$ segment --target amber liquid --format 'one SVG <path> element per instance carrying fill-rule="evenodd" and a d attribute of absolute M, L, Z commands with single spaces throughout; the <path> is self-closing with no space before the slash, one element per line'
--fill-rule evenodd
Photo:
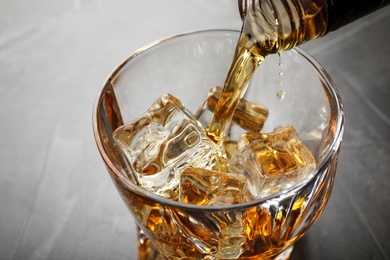
<path fill-rule="evenodd" d="M 252 5 L 248 6 L 240 6 L 240 10 L 243 17 L 243 24 L 241 32 L 230 69 L 227 75 L 221 97 L 214 111 L 213 117 L 211 122 L 206 130 L 208 136 L 216 143 L 221 144 L 225 137 L 229 125 L 232 120 L 234 112 L 240 100 L 244 95 L 251 77 L 257 68 L 267 55 L 290 49 L 310 39 L 313 39 L 321 36 L 325 33 L 327 22 L 325 6 L 312 1 L 302 1 L 299 6 L 293 6 L 291 1 L 276 1 L 273 4 L 266 1 L 257 0 L 259 1 L 251 1 Z M 279 18 L 273 15 L 274 10 L 281 12 Z M 306 13 L 301 13 L 303 9 Z"/>
<path fill-rule="evenodd" d="M 390 0 L 355 1 L 347 0 L 304 0 L 296 1 L 292 0 L 276 1 L 254 0 L 239 0 L 240 13 L 243 19 L 243 26 L 231 67 L 228 73 L 221 98 L 215 110 L 212 121 L 207 129 L 208 136 L 217 143 L 221 143 L 226 134 L 227 128 L 231 121 L 239 99 L 244 95 L 251 77 L 256 69 L 268 54 L 275 53 L 291 49 L 307 41 L 318 38 L 329 32 L 339 28 L 389 4 Z"/>
<path fill-rule="evenodd" d="M 238 43 L 232 65 L 228 73 L 220 98 L 214 111 L 212 120 L 205 132 L 215 143 L 220 144 L 222 143 L 226 134 L 227 128 L 232 120 L 234 112 L 238 105 L 239 101 L 245 93 L 250 79 L 258 66 L 264 58 L 264 55 L 260 53 L 258 48 L 251 43 L 249 35 L 242 33 Z"/>
<path fill-rule="evenodd" d="M 143 229 L 153 235 L 157 242 L 153 247 L 145 236 L 141 240 L 138 254 L 139 260 L 172 259 L 208 259 L 212 260 L 225 259 L 245 259 L 249 260 L 272 259 L 282 250 L 294 243 L 299 237 L 289 238 L 300 224 L 300 220 L 303 216 L 306 198 L 304 196 L 297 199 L 288 209 L 280 210 L 276 216 L 272 215 L 268 209 L 257 207 L 248 208 L 240 212 L 234 212 L 223 211 L 211 213 L 216 223 L 199 222 L 201 214 L 208 214 L 201 212 L 187 212 L 178 208 L 170 207 L 163 205 L 150 205 L 148 201 L 136 200 L 129 202 L 134 211 L 135 217 L 143 222 Z M 196 241 L 197 245 L 188 241 L 189 239 Z M 206 252 L 215 252 L 212 257 Z M 165 257 L 156 251 L 164 252 Z"/>

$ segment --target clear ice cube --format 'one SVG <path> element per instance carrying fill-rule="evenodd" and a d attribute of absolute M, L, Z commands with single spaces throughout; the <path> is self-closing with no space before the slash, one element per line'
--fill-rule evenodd
<path fill-rule="evenodd" d="M 238 104 L 233 116 L 232 123 L 237 125 L 247 131 L 252 132 L 260 132 L 268 115 L 268 109 L 265 107 L 258 104 L 252 103 L 245 100 L 241 99 Z M 212 87 L 209 91 L 207 96 L 202 105 L 198 110 L 195 116 L 201 123 L 204 128 L 206 129 L 211 120 L 213 113 L 222 93 L 222 87 Z"/>
<path fill-rule="evenodd" d="M 247 202 L 255 198 L 254 197 L 247 188 L 247 180 L 241 175 L 234 173 L 222 172 L 198 168 L 187 167 L 180 175 L 179 194 L 179 201 L 197 205 L 229 205 Z"/>
<path fill-rule="evenodd" d="M 179 173 L 188 166 L 216 170 L 226 170 L 226 159 L 224 151 L 213 143 L 206 135 L 205 130 L 201 127 L 199 123 L 183 105 L 179 100 L 170 94 L 166 94 L 156 101 L 145 114 L 133 121 L 118 128 L 113 135 L 116 145 L 123 151 L 138 182 L 138 185 L 151 192 L 160 196 L 172 199 L 177 199 L 177 191 L 179 180 Z"/>
<path fill-rule="evenodd" d="M 316 165 L 314 157 L 310 151 L 299 138 L 293 127 L 288 126 L 277 129 L 271 133 L 249 133 L 242 135 L 238 142 L 236 150 L 229 163 L 230 170 L 246 176 L 249 181 L 248 187 L 257 198 L 268 196 L 287 188 L 299 182 L 315 169 Z"/>

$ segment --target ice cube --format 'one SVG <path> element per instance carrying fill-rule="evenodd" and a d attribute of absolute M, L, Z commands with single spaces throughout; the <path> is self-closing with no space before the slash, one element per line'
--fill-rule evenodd
<path fill-rule="evenodd" d="M 292 186 L 307 176 L 316 166 L 315 159 L 310 151 L 299 138 L 294 128 L 289 126 L 278 129 L 271 133 L 264 134 L 262 133 L 249 133 L 242 135 L 238 143 L 235 153 L 229 163 L 230 170 L 248 177 L 249 182 L 248 188 L 252 191 L 250 192 L 259 198 L 267 196 Z"/>
<path fill-rule="evenodd" d="M 170 94 L 166 94 L 156 101 L 145 114 L 133 121 L 118 128 L 113 135 L 116 144 L 125 154 L 132 170 L 135 174 L 139 185 L 149 191 L 161 196 L 172 199 L 177 199 L 177 188 L 179 181 L 179 173 L 185 168 L 189 166 L 217 170 L 226 170 L 226 158 L 223 149 L 214 144 L 206 135 L 205 130 L 201 127 L 199 123 L 183 105 L 179 100 Z"/>
<path fill-rule="evenodd" d="M 180 201 L 197 205 L 227 205 L 247 202 L 253 199 L 254 197 L 247 188 L 247 180 L 242 176 L 235 173 L 222 172 L 197 168 L 188 167 L 180 174 L 179 195 L 179 201 Z"/>
<path fill-rule="evenodd" d="M 241 99 L 238 104 L 233 116 L 232 123 L 238 125 L 245 130 L 251 132 L 260 132 L 266 119 L 268 115 L 268 109 L 261 105 L 249 102 L 243 99 Z M 207 97 L 195 115 L 196 118 L 201 122 L 202 126 L 206 129 L 211 120 L 214 111 L 218 101 L 220 98 L 222 91 L 222 87 L 211 87 L 207 96 Z"/>

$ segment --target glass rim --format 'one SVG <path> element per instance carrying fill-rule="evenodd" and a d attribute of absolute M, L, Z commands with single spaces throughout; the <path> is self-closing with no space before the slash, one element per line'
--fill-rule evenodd
<path fill-rule="evenodd" d="M 123 67 L 134 59 L 139 55 L 156 47 L 162 43 L 179 38 L 198 34 L 218 32 L 239 34 L 241 31 L 228 29 L 213 29 L 209 30 L 202 30 L 189 32 L 166 37 L 152 42 L 138 49 L 128 58 L 117 67 L 110 73 L 96 97 L 93 109 L 93 115 L 92 119 L 94 136 L 97 147 L 106 167 L 113 174 L 131 191 L 145 198 L 153 201 L 161 205 L 169 206 L 181 209 L 192 210 L 196 210 L 219 211 L 223 210 L 227 211 L 253 207 L 275 198 L 287 196 L 299 190 L 324 170 L 332 159 L 337 154 L 342 141 L 342 137 L 344 129 L 344 118 L 343 105 L 338 91 L 333 81 L 321 65 L 311 56 L 306 52 L 301 49 L 296 47 L 288 52 L 294 52 L 311 64 L 315 69 L 324 81 L 323 86 L 327 93 L 335 103 L 336 108 L 335 118 L 337 118 L 335 126 L 336 128 L 334 137 L 331 143 L 326 149 L 322 160 L 308 176 L 294 185 L 281 191 L 268 196 L 244 203 L 218 206 L 203 206 L 176 201 L 156 195 L 144 189 L 133 183 L 112 163 L 103 146 L 98 127 L 98 112 L 101 101 L 102 93 L 110 81 L 120 72 Z"/>

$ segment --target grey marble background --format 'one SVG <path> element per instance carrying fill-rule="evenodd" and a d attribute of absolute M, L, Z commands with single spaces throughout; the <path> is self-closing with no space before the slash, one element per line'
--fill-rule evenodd
<path fill-rule="evenodd" d="M 95 145 L 92 132 L 92 109 L 95 98 L 108 74 L 139 47 L 162 37 L 195 30 L 223 28 L 240 30 L 240 21 L 236 1 L 232 0 L 110 0 L 38 0 L 34 1 L 0 0 L 0 243 L 0 259 L 136 259 L 135 226 L 106 171 Z M 322 217 L 296 246 L 291 259 L 390 259 L 390 104 L 390 9 L 388 7 L 320 39 L 301 46 L 322 64 L 338 86 L 345 105 L 346 126 L 334 191 Z"/>

